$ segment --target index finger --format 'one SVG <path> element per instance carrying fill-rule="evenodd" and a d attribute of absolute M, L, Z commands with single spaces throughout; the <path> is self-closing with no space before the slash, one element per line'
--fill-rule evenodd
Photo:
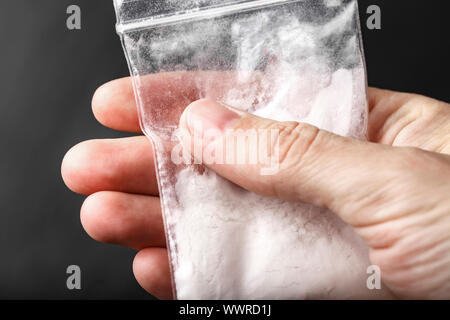
<path fill-rule="evenodd" d="M 245 82 L 236 83 L 236 72 L 204 71 L 193 72 L 183 71 L 152 74 L 143 76 L 138 79 L 140 99 L 146 114 L 144 116 L 150 117 L 161 125 L 173 123 L 177 123 L 182 112 L 189 104 L 201 98 L 208 97 L 219 101 L 232 89 L 245 90 L 244 86 L 252 84 L 258 85 L 260 73 L 251 72 Z M 116 130 L 137 133 L 142 133 L 139 122 L 138 111 L 131 78 L 127 77 L 109 82 L 99 88 L 94 95 L 92 103 L 93 112 L 97 120 L 105 126 Z"/>
<path fill-rule="evenodd" d="M 137 133 L 142 132 L 140 127 L 131 77 L 126 77 L 109 82 L 98 88 L 94 95 L 92 102 L 92 109 L 95 117 L 101 124 L 115 130 Z"/>
<path fill-rule="evenodd" d="M 172 113 L 165 116 L 172 117 L 179 116 L 187 105 L 201 98 L 207 97 L 218 100 L 228 91 L 237 87 L 258 83 L 260 74 L 254 73 L 250 80 L 237 84 L 235 75 L 231 72 L 199 71 L 201 72 L 176 72 L 153 74 L 139 78 L 141 91 L 145 103 L 158 105 L 158 99 L 167 104 L 164 109 L 174 109 Z M 138 111 L 131 78 L 127 77 L 107 82 L 95 92 L 92 103 L 93 112 L 97 120 L 105 126 L 115 130 L 137 133 L 142 133 L 139 121 Z M 371 88 L 368 92 L 368 98 L 372 114 L 375 105 L 379 103 L 379 98 L 385 96 L 388 91 Z M 208 92 L 199 92 L 201 87 L 205 87 L 205 81 L 208 82 Z M 178 118 L 169 121 L 176 122 Z"/>

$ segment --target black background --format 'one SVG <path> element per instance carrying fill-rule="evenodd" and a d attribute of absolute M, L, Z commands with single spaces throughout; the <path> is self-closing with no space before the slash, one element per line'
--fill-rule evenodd
<path fill-rule="evenodd" d="M 134 279 L 131 266 L 135 251 L 97 243 L 85 234 L 79 221 L 79 209 L 84 199 L 66 189 L 60 176 L 60 164 L 65 153 L 71 146 L 86 139 L 118 137 L 125 135 L 102 127 L 95 120 L 91 112 L 90 101 L 95 89 L 104 82 L 129 75 L 119 40 L 114 31 L 115 17 L 111 0 L 1 0 L 0 7 L 0 198 L 0 299 L 80 299 L 152 299 L 139 286 Z M 448 26 L 448 13 L 442 7 L 443 1 L 386 0 L 382 1 L 359 1 L 370 85 L 402 91 L 416 92 L 450 102 L 449 84 L 446 77 L 449 73 Z M 69 31 L 66 27 L 66 8 L 71 4 L 80 5 L 82 12 L 82 31 Z M 382 10 L 382 30 L 371 31 L 366 28 L 366 7 L 371 4 L 378 4 Z M 82 290 L 69 291 L 66 287 L 66 267 L 73 263 L 82 268 Z"/>

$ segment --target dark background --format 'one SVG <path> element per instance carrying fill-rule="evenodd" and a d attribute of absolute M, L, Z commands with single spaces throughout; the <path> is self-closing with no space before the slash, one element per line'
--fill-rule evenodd
<path fill-rule="evenodd" d="M 2 0 L 0 4 L 0 193 L 0 299 L 80 299 L 152 299 L 139 286 L 134 279 L 131 266 L 135 251 L 97 243 L 85 234 L 79 221 L 79 209 L 84 199 L 66 189 L 60 176 L 60 164 L 66 151 L 73 145 L 87 139 L 125 136 L 99 125 L 91 114 L 90 103 L 91 97 L 97 87 L 108 80 L 129 75 L 119 40 L 114 30 L 115 18 L 111 0 Z M 380 1 L 360 1 L 366 56 L 370 85 L 397 90 L 420 93 L 450 102 L 449 82 L 446 78 L 450 70 L 448 40 L 447 12 L 435 1 L 390 0 Z M 82 31 L 69 31 L 66 27 L 66 8 L 71 4 L 80 5 L 82 12 Z M 366 7 L 371 4 L 378 4 L 382 10 L 382 30 L 371 31 L 366 28 Z M 79 265 L 82 270 L 82 290 L 69 291 L 66 287 L 66 267 L 72 264 Z"/>

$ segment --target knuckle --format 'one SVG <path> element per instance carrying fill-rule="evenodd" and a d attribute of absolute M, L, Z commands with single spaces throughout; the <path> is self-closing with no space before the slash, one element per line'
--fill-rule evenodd
<path fill-rule="evenodd" d="M 296 191 L 292 187 L 293 178 L 298 177 L 304 164 L 305 160 L 309 158 L 312 151 L 317 143 L 320 130 L 313 126 L 307 124 L 294 122 L 277 123 L 273 128 L 277 131 L 277 139 L 273 142 L 272 149 L 275 150 L 278 166 L 277 174 L 271 176 L 270 180 L 272 185 L 276 186 L 274 194 L 289 194 Z"/>
<path fill-rule="evenodd" d="M 285 124 L 280 128 L 278 141 L 279 159 L 281 166 L 287 168 L 296 167 L 306 158 L 316 143 L 320 131 L 315 127 L 304 123 L 290 122 Z"/>

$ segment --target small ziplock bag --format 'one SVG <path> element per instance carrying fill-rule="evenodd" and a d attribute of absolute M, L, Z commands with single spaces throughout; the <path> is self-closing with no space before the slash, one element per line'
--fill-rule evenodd
<path fill-rule="evenodd" d="M 153 144 L 170 264 L 174 298 L 181 299 L 337 299 L 380 297 L 383 291 L 367 289 L 368 248 L 349 226 L 329 211 L 306 204 L 266 198 L 244 190 L 197 163 L 174 159 L 180 144 L 178 133 L 180 117 L 190 103 L 202 98 L 208 98 L 264 117 L 282 121 L 302 121 L 343 136 L 361 139 L 366 137 L 368 113 L 366 94 L 366 75 L 361 40 L 357 2 L 353 0 L 142 0 L 115 0 L 117 31 L 121 38 L 132 77 L 142 130 Z"/>

